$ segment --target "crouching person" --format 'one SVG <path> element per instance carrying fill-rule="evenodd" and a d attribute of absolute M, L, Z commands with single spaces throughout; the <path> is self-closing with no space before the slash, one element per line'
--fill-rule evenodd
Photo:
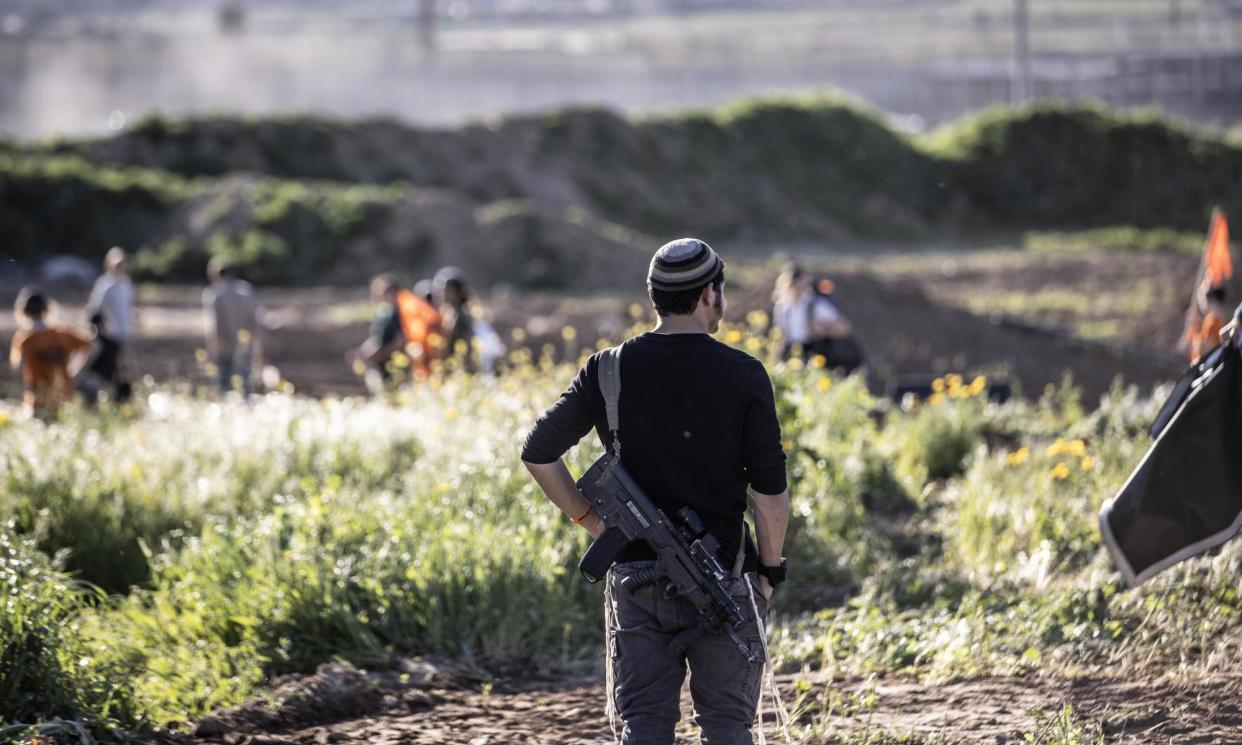
<path fill-rule="evenodd" d="M 639 487 L 666 516 L 688 507 L 694 510 L 719 544 L 718 562 L 733 572 L 727 588 L 752 622 L 741 641 L 755 653 L 751 662 L 726 633 L 698 635 L 682 653 L 668 647 L 679 634 L 698 625 L 695 608 L 685 599 L 666 597 L 655 583 L 627 592 L 620 581 L 652 566 L 656 555 L 646 543 L 634 542 L 622 549 L 608 575 L 608 649 L 612 687 L 609 694 L 622 723 L 622 741 L 630 745 L 671 745 L 680 715 L 679 694 L 688 669 L 695 716 L 705 745 L 750 744 L 760 693 L 765 647 L 762 624 L 774 586 L 785 578 L 781 554 L 789 514 L 785 461 L 770 379 L 760 361 L 714 339 L 724 311 L 724 264 L 707 243 L 685 238 L 660 247 L 649 266 L 648 292 L 659 318 L 653 329 L 622 344 L 618 417 L 622 463 Z M 552 503 L 596 538 L 606 529 L 560 458 L 594 427 L 607 450 L 614 444 L 599 383 L 599 353 L 588 360 L 559 400 L 537 420 L 523 448 L 523 461 Z M 757 550 L 750 541 L 743 517 L 749 503 L 756 527 Z"/>

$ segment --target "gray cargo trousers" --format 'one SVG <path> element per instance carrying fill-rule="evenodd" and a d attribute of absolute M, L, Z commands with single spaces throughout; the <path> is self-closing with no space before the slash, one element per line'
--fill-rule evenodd
<path fill-rule="evenodd" d="M 753 745 L 751 731 L 758 705 L 764 665 L 764 645 L 754 611 L 766 618 L 767 604 L 757 586 L 752 584 L 754 603 L 752 607 L 749 576 L 730 578 L 729 593 L 736 599 L 747 622 L 737 635 L 749 646 L 756 661 L 749 663 L 727 634 L 704 634 L 693 641 L 683 655 L 674 655 L 667 646 L 682 631 L 697 626 L 697 612 L 687 600 L 670 600 L 653 584 L 629 593 L 619 583 L 625 576 L 651 566 L 654 562 L 630 562 L 615 565 L 609 572 L 610 619 L 609 642 L 612 670 L 613 700 L 623 725 L 622 738 L 623 745 L 671 745 L 680 715 L 680 694 L 688 665 L 695 722 L 701 730 L 700 741 L 703 745 Z"/>

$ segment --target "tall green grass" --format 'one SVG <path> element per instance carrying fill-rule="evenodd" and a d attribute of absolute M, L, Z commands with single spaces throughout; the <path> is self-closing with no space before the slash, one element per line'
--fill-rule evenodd
<path fill-rule="evenodd" d="M 147 392 L 136 411 L 71 415 L 49 424 L 3 409 L 0 450 L 6 475 L 0 497 L 1 596 L 13 612 L 0 619 L 0 716 L 6 721 L 106 731 L 188 719 L 255 695 L 274 677 L 338 658 L 373 667 L 408 655 L 447 654 L 483 669 L 499 664 L 587 668 L 600 664 L 600 593 L 580 580 L 575 565 L 588 539 L 545 501 L 518 463 L 519 443 L 539 412 L 555 399 L 572 369 L 524 364 L 502 379 L 454 377 L 375 401 L 308 400 L 272 395 L 249 406 L 200 400 L 170 391 Z M 1128 664 L 1219 665 L 1242 615 L 1235 579 L 1242 553 L 1234 549 L 1170 572 L 1136 592 L 1122 591 L 1100 545 L 1094 515 L 1147 445 L 1144 429 L 1160 400 L 1118 389 L 1091 408 L 1067 387 L 1032 402 L 986 403 L 981 382 L 949 376 L 937 397 L 906 410 L 871 397 L 860 379 L 836 380 L 812 365 L 772 368 L 792 480 L 791 580 L 776 599 L 774 649 L 783 668 L 815 667 L 845 675 L 910 674 L 934 678 Z M 599 449 L 592 439 L 569 453 L 579 473 Z M 728 336 L 760 353 L 763 344 L 739 331 Z M 106 584 L 114 595 L 87 588 L 80 577 Z"/>
<path fill-rule="evenodd" d="M 67 734 L 88 738 L 141 719 L 122 669 L 96 657 L 99 651 L 86 641 L 79 627 L 89 602 L 102 600 L 98 592 L 77 582 L 60 571 L 59 562 L 38 551 L 32 538 L 15 534 L 12 523 L 0 526 L 0 741 L 11 741 L 30 734 Z"/>

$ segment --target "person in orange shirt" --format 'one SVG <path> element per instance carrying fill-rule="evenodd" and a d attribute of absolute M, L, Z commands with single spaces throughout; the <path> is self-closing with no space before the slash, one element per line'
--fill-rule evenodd
<path fill-rule="evenodd" d="M 1202 300 L 1203 315 L 1196 333 L 1191 337 L 1191 348 L 1192 362 L 1197 362 L 1221 343 L 1222 331 L 1231 315 L 1224 305 L 1225 299 L 1225 292 L 1223 288 L 1212 288 L 1205 293 Z"/>
<path fill-rule="evenodd" d="M 17 317 L 23 321 L 23 326 L 13 338 L 10 354 L 10 362 L 14 369 L 20 369 L 25 387 L 24 402 L 34 413 L 54 413 L 63 404 L 71 400 L 74 393 L 74 368 L 89 350 L 92 343 L 86 336 L 70 328 L 49 325 L 46 319 L 50 310 L 50 302 L 47 295 L 37 289 L 26 287 L 19 294 L 15 309 Z"/>

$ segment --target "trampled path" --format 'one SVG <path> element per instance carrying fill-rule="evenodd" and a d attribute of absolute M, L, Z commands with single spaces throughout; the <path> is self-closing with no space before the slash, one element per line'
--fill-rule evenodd
<path fill-rule="evenodd" d="M 451 682 L 445 676 L 425 675 L 425 669 L 365 676 L 350 668 L 326 665 L 315 675 L 283 681 L 270 699 L 223 713 L 200 724 L 197 738 L 171 738 L 178 742 L 223 743 L 230 745 L 320 745 L 334 743 L 502 745 L 512 743 L 551 745 L 603 745 L 613 741 L 603 710 L 603 684 L 598 678 L 566 677 L 492 686 Z M 818 713 L 804 713 L 804 720 L 818 715 L 820 735 L 808 737 L 804 742 L 824 741 L 823 733 L 836 735 L 832 742 L 875 742 L 878 735 L 941 743 L 1018 743 L 1034 727 L 1037 708 L 1054 713 L 1069 702 L 1078 721 L 1100 724 L 1109 743 L 1242 743 L 1242 673 L 1238 673 L 1183 681 L 1125 680 L 1099 678 L 1003 677 L 927 685 L 906 679 L 859 681 L 812 681 L 812 697 L 821 701 Z M 779 680 L 788 702 L 793 698 L 794 677 L 785 675 Z M 784 742 L 770 720 L 766 728 L 769 743 Z M 687 723 L 677 743 L 698 742 Z M 689 701 L 682 701 L 688 719 Z"/>

